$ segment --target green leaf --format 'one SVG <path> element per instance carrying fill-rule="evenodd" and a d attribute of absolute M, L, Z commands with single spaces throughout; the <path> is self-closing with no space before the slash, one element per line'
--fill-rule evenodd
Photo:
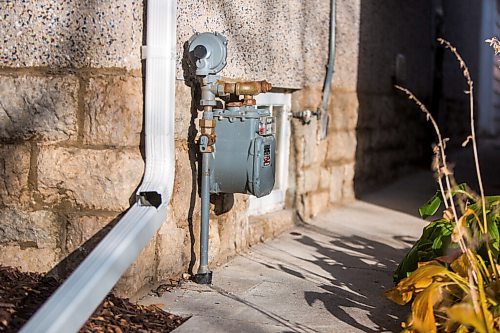
<path fill-rule="evenodd" d="M 442 245 L 443 245 L 442 238 L 443 237 L 439 236 L 438 237 L 434 239 L 434 241 L 432 245 L 432 249 L 435 250 L 441 249 Z"/>
<path fill-rule="evenodd" d="M 492 206 L 500 204 L 500 196 L 485 196 L 486 209 L 487 208 L 488 209 Z M 468 207 L 470 208 L 477 212 L 480 212 L 481 208 L 481 199 L 473 204 L 472 204 Z"/>
<path fill-rule="evenodd" d="M 487 218 L 488 233 L 491 238 L 497 240 L 499 240 L 500 239 L 500 235 L 497 224 L 496 224 L 494 219 L 492 218 Z"/>
<path fill-rule="evenodd" d="M 437 192 L 434 196 L 421 207 L 419 209 L 419 213 L 422 218 L 425 219 L 435 214 L 438 210 L 442 202 L 441 192 Z"/>
<path fill-rule="evenodd" d="M 491 214 L 489 214 L 487 218 L 487 222 L 488 234 L 489 235 L 491 244 L 494 249 L 498 251 L 500 250 L 500 235 L 497 223 Z"/>

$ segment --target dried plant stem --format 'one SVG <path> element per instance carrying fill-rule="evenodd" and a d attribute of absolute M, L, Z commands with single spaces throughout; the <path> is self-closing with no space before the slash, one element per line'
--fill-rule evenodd
<path fill-rule="evenodd" d="M 465 62 L 455 47 L 449 42 L 441 38 L 438 38 L 438 42 L 443 45 L 453 53 L 457 60 L 465 78 L 469 89 L 466 92 L 469 96 L 470 120 L 471 134 L 464 143 L 465 146 L 470 139 L 472 141 L 472 145 L 476 172 L 480 192 L 483 220 L 483 229 L 486 237 L 488 233 L 487 218 L 485 196 L 478 154 L 476 135 L 475 131 L 474 110 L 473 81 L 471 78 L 470 72 Z M 499 273 L 492 256 L 489 247 L 489 242 L 486 238 L 486 245 L 488 249 L 488 254 L 495 276 L 499 278 Z"/>
<path fill-rule="evenodd" d="M 422 112 L 426 114 L 427 120 L 430 121 L 433 127 L 438 138 L 438 146 L 443 166 L 442 169 L 438 164 L 438 179 L 440 179 L 442 173 L 445 179 L 447 190 L 446 192 L 443 192 L 443 197 L 445 201 L 449 200 L 449 206 L 452 210 L 454 219 L 457 226 L 459 222 L 458 216 L 455 205 L 453 199 L 452 189 L 449 174 L 450 173 L 447 165 L 446 156 L 444 152 L 445 148 L 445 143 L 443 139 L 437 123 L 434 118 L 423 103 L 411 92 L 407 89 L 403 87 L 396 85 L 395 87 L 399 90 L 403 91 L 407 95 L 409 99 L 415 102 L 419 107 Z M 459 239 L 459 244 L 462 252 L 466 254 L 466 249 L 465 238 L 462 232 L 462 228 L 458 225 Z M 439 183 L 443 191 L 444 189 L 440 181 Z"/>
<path fill-rule="evenodd" d="M 476 136 L 475 129 L 474 113 L 473 92 L 473 80 L 471 79 L 470 72 L 465 62 L 455 47 L 452 46 L 451 43 L 441 38 L 438 38 L 438 42 L 440 43 L 450 50 L 454 55 L 459 63 L 461 69 L 463 69 L 463 74 L 467 82 L 469 88 L 466 92 L 469 96 L 470 117 L 471 133 L 470 138 L 472 142 L 476 171 L 480 192 L 482 208 L 483 217 L 484 229 L 487 233 L 487 227 L 486 210 L 484 189 L 482 179 L 478 155 Z"/>
<path fill-rule="evenodd" d="M 441 177 L 439 175 L 437 178 L 437 182 L 438 182 L 441 193 L 445 194 L 444 188 Z M 446 200 L 446 197 L 444 201 L 445 207 L 447 210 L 449 207 L 448 200 Z"/>

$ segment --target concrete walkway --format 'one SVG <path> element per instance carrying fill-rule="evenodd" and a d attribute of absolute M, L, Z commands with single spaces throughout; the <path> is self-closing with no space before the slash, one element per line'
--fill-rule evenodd
<path fill-rule="evenodd" d="M 425 223 L 415 216 L 381 206 L 400 205 L 404 203 L 402 211 L 415 211 L 422 202 L 421 197 L 413 197 L 405 187 L 412 184 L 429 184 L 420 193 L 425 202 L 435 191 L 431 175 L 425 172 L 394 184 L 394 188 L 370 195 L 366 200 L 373 201 L 382 200 L 377 205 L 363 201 L 357 201 L 347 206 L 334 209 L 318 217 L 311 223 L 298 226 L 274 240 L 255 246 L 249 251 L 221 267 L 215 268 L 213 286 L 200 286 L 188 281 L 158 297 L 149 296 L 141 301 L 145 304 L 159 304 L 169 312 L 192 317 L 174 332 L 178 333 L 245 332 L 399 332 L 400 323 L 406 316 L 408 309 L 393 304 L 383 297 L 383 291 L 392 286 L 392 273 L 410 245 L 420 234 Z"/>
<path fill-rule="evenodd" d="M 192 317 L 174 333 L 249 332 L 255 333 L 266 332 L 400 332 L 400 321 L 405 319 L 409 309 L 392 304 L 383 297 L 383 291 L 392 286 L 392 273 L 410 246 L 420 235 L 425 222 L 417 217 L 418 208 L 437 191 L 430 171 L 422 171 L 410 175 L 378 191 L 362 197 L 360 201 L 334 209 L 318 217 L 311 223 L 298 226 L 276 239 L 257 246 L 223 266 L 214 269 L 214 282 L 212 286 L 199 286 L 188 281 L 158 297 L 147 297 L 141 301 L 146 304 L 160 304 L 169 312 Z M 497 194 L 500 190 L 500 177 L 497 169 L 500 162 L 500 143 L 487 140 L 479 145 L 486 194 Z M 476 187 L 474 166 L 470 150 L 460 150 L 451 155 L 450 161 L 458 161 L 456 171 L 457 180 Z"/>

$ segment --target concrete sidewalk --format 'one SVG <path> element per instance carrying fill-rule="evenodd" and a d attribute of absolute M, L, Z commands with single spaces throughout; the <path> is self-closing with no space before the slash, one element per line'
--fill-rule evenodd
<path fill-rule="evenodd" d="M 169 312 L 192 317 L 175 331 L 176 333 L 243 332 L 396 332 L 400 330 L 400 323 L 405 317 L 408 309 L 393 304 L 383 297 L 383 291 L 392 286 L 392 273 L 410 245 L 421 233 L 424 221 L 404 213 L 365 202 L 357 201 L 347 206 L 334 209 L 316 218 L 312 223 L 298 226 L 274 240 L 252 247 L 250 251 L 215 269 L 212 286 L 200 286 L 188 281 L 159 297 L 149 296 L 140 301 L 145 304 L 160 304 Z"/>

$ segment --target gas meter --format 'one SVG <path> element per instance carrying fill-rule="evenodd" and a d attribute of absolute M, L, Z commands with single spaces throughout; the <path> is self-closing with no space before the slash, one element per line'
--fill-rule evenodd
<path fill-rule="evenodd" d="M 210 193 L 247 193 L 259 197 L 269 194 L 274 186 L 275 178 L 275 151 L 274 120 L 270 113 L 269 109 L 261 109 L 254 106 L 235 105 L 222 109 L 214 109 L 214 118 L 216 122 L 217 137 L 213 154 L 212 171 L 210 179 Z"/>
<path fill-rule="evenodd" d="M 255 95 L 268 92 L 273 87 L 266 81 L 250 81 L 240 82 L 224 79 L 217 75 L 226 65 L 227 39 L 219 33 L 198 33 L 191 37 L 188 43 L 189 56 L 196 66 L 196 75 L 199 79 L 201 88 L 201 98 L 200 103 L 204 111 L 199 123 L 200 127 L 199 148 L 202 155 L 201 174 L 201 217 L 200 240 L 200 260 L 198 272 L 194 277 L 196 283 L 211 284 L 212 274 L 208 267 L 208 245 L 210 193 L 243 193 L 261 197 L 270 193 L 274 187 L 275 177 L 275 120 L 268 108 L 256 106 Z M 215 101 L 218 96 L 220 101 Z"/>
<path fill-rule="evenodd" d="M 254 95 L 267 92 L 271 89 L 271 84 L 265 81 L 235 82 L 224 81 L 218 76 L 212 75 L 222 70 L 226 63 L 226 50 L 227 40 L 219 33 L 201 33 L 193 36 L 189 42 L 190 55 L 197 65 L 196 74 L 202 77 L 202 98 L 200 103 L 204 108 L 204 116 L 200 123 L 201 132 L 200 145 L 200 153 L 210 153 L 210 193 L 243 193 L 261 197 L 270 193 L 274 187 L 275 177 L 275 120 L 267 107 L 257 108 Z M 225 102 L 224 108 L 216 108 L 215 97 L 221 97 Z"/>

